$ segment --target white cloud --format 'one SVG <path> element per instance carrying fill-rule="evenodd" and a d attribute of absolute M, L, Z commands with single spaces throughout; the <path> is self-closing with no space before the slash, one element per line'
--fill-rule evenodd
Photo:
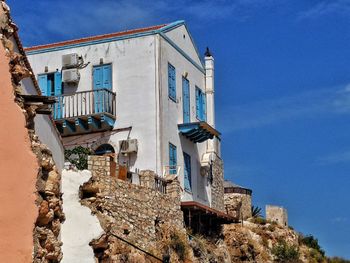
<path fill-rule="evenodd" d="M 229 106 L 223 110 L 228 113 L 218 116 L 219 123 L 225 123 L 225 126 L 221 129 L 223 133 L 229 133 L 239 130 L 255 128 L 278 123 L 285 120 L 303 118 L 311 118 L 331 113 L 334 114 L 350 114 L 350 85 L 345 85 L 347 86 L 320 89 L 308 91 L 291 96 L 274 99 L 258 101 L 241 105 L 233 106 Z"/>
<path fill-rule="evenodd" d="M 151 1 L 135 0 L 106 0 L 94 1 L 90 0 L 82 1 L 78 0 L 44 1 L 34 0 L 29 3 L 16 1 L 15 9 L 13 15 L 20 27 L 21 33 L 24 43 L 29 45 L 52 42 L 52 36 L 61 40 L 78 37 L 117 31 L 158 24 L 166 23 L 178 20 L 189 19 L 196 21 L 196 25 L 204 26 L 214 20 L 233 18 L 239 21 L 264 7 L 273 5 L 277 0 L 220 0 L 214 1 L 208 0 L 196 1 L 180 0 L 176 1 L 168 0 L 155 0 Z M 9 4 L 14 4 L 14 0 L 9 0 Z"/>
<path fill-rule="evenodd" d="M 344 217 L 338 217 L 331 219 L 331 222 L 334 223 L 344 223 L 348 221 L 348 218 Z"/>
<path fill-rule="evenodd" d="M 346 163 L 350 162 L 350 151 L 345 151 L 343 152 L 333 153 L 326 156 L 324 156 L 318 159 L 318 164 L 323 165 L 335 164 L 342 163 Z"/>
<path fill-rule="evenodd" d="M 327 15 L 335 14 L 339 14 L 346 15 L 350 14 L 350 0 L 336 0 L 332 1 L 323 1 L 319 2 L 313 6 L 309 9 L 301 12 L 297 15 L 298 20 L 311 19 L 316 18 Z"/>

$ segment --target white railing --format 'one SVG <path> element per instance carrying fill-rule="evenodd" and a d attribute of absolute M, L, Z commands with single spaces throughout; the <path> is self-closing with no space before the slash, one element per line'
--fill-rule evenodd
<path fill-rule="evenodd" d="M 178 165 L 176 166 L 164 166 L 163 169 L 163 177 L 167 176 L 168 175 L 174 175 L 179 176 L 180 174 L 181 168 L 182 167 Z"/>

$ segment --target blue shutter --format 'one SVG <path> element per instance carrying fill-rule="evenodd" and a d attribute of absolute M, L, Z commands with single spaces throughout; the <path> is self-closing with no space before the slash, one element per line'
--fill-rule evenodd
<path fill-rule="evenodd" d="M 174 144 L 169 143 L 169 162 L 170 174 L 176 174 L 177 158 L 176 146 L 172 145 Z"/>
<path fill-rule="evenodd" d="M 93 85 L 95 90 L 98 89 L 104 88 L 103 87 L 103 75 L 102 68 L 100 67 L 94 67 L 93 70 Z"/>
<path fill-rule="evenodd" d="M 201 120 L 200 119 L 200 91 L 198 87 L 197 86 L 195 90 L 196 102 L 196 115 L 197 119 Z"/>
<path fill-rule="evenodd" d="M 190 191 L 191 191 L 191 159 L 190 155 L 189 155 L 184 152 L 183 154 L 184 156 L 184 186 L 185 190 Z"/>
<path fill-rule="evenodd" d="M 205 121 L 207 120 L 207 115 L 206 100 L 206 94 L 202 93 L 202 103 L 203 111 L 202 109 L 203 115 L 203 116 L 202 120 Z"/>
<path fill-rule="evenodd" d="M 176 72 L 175 67 L 168 63 L 168 95 L 172 100 L 176 101 Z"/>
<path fill-rule="evenodd" d="M 54 119 L 61 119 L 62 117 L 62 116 L 63 97 L 58 95 L 61 95 L 62 93 L 62 77 L 61 72 L 58 71 L 54 73 L 54 90 L 55 96 L 58 96 L 55 104 L 54 105 Z"/>
<path fill-rule="evenodd" d="M 55 94 L 53 95 L 57 96 L 62 94 L 62 77 L 61 72 L 57 71 L 56 73 L 55 71 L 54 78 L 54 82 Z"/>
<path fill-rule="evenodd" d="M 94 113 L 104 112 L 103 111 L 103 104 L 102 106 L 103 100 L 103 92 L 98 90 L 103 89 L 103 73 L 101 65 L 93 68 L 93 87 L 95 91 L 94 94 L 94 108 L 95 106 Z"/>
<path fill-rule="evenodd" d="M 103 88 L 107 89 L 111 89 L 112 87 L 112 75 L 111 66 L 110 64 L 108 65 L 104 65 L 102 68 L 103 72 L 102 76 L 103 74 L 103 85 L 102 83 Z"/>
<path fill-rule="evenodd" d="M 38 78 L 39 86 L 41 90 L 41 92 L 43 96 L 48 96 L 47 89 L 48 89 L 47 80 L 47 74 L 41 74 L 43 75 L 38 75 Z"/>
<path fill-rule="evenodd" d="M 182 81 L 183 87 L 183 123 L 189 123 L 190 121 L 190 101 L 189 86 L 189 82 L 187 79 L 183 78 Z"/>

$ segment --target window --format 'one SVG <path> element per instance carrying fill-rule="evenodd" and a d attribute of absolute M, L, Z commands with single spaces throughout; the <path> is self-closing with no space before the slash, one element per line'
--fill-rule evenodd
<path fill-rule="evenodd" d="M 183 154 L 184 156 L 184 189 L 188 191 L 191 191 L 191 183 L 192 185 L 191 178 L 191 156 L 184 152 Z"/>
<path fill-rule="evenodd" d="M 168 94 L 169 98 L 176 102 L 176 71 L 174 66 L 169 63 L 168 64 Z"/>
<path fill-rule="evenodd" d="M 196 116 L 198 120 L 202 121 L 206 121 L 206 96 L 204 92 L 200 89 L 197 86 L 195 91 L 196 95 Z"/>
<path fill-rule="evenodd" d="M 56 103 L 53 105 L 52 109 L 53 113 L 53 117 L 56 119 L 60 119 L 62 118 L 63 98 L 64 97 L 60 96 L 62 93 L 62 76 L 60 71 L 57 71 L 53 73 L 42 74 L 38 75 L 38 81 L 41 92 L 43 96 L 58 96 L 56 99 Z"/>
<path fill-rule="evenodd" d="M 110 64 L 103 64 L 105 65 L 94 66 L 93 69 L 93 84 L 94 90 L 101 89 L 112 89 L 112 65 Z"/>
<path fill-rule="evenodd" d="M 112 65 L 110 64 L 105 64 L 101 65 L 95 66 L 93 68 L 93 78 L 94 100 L 94 108 L 96 113 L 106 112 L 110 112 L 112 106 L 108 92 L 104 89 L 111 90 L 112 88 Z"/>
<path fill-rule="evenodd" d="M 62 85 L 61 72 L 57 71 L 58 72 L 37 75 L 39 76 L 38 77 L 39 86 L 41 90 L 43 96 L 57 96 L 62 94 Z"/>
<path fill-rule="evenodd" d="M 189 123 L 190 121 L 190 89 L 189 82 L 184 76 L 182 79 L 182 87 L 183 93 L 182 97 L 183 103 L 183 123 Z"/>
<path fill-rule="evenodd" d="M 177 153 L 176 146 L 170 143 L 169 144 L 169 173 L 172 174 L 176 174 L 177 172 Z"/>

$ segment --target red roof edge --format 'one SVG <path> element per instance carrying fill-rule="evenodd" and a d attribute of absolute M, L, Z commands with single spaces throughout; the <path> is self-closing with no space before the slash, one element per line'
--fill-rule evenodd
<path fill-rule="evenodd" d="M 75 44 L 105 39 L 122 36 L 130 35 L 134 34 L 147 32 L 150 31 L 157 30 L 167 25 L 168 24 L 161 24 L 163 25 L 158 25 L 147 27 L 136 29 L 129 30 L 106 34 L 87 37 L 59 42 L 35 46 L 24 48 L 25 52 L 39 50 L 49 48 L 59 47 L 62 46 Z"/>

